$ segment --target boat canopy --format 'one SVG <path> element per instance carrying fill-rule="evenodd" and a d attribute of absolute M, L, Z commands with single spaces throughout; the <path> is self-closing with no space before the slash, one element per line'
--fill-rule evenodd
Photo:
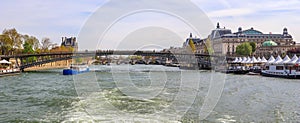
<path fill-rule="evenodd" d="M 244 60 L 240 57 L 237 59 L 240 59 L 236 62 L 240 63 Z"/>
<path fill-rule="evenodd" d="M 259 63 L 257 59 L 253 56 L 251 60 L 252 63 Z"/>
<path fill-rule="evenodd" d="M 233 63 L 237 63 L 239 59 L 237 58 L 239 57 L 235 57 L 235 60 L 231 62 Z"/>
<path fill-rule="evenodd" d="M 0 61 L 0 64 L 10 64 L 12 63 L 7 61 L 7 60 L 4 59 Z"/>
<path fill-rule="evenodd" d="M 257 63 L 260 63 L 262 60 L 259 56 L 257 59 Z"/>
<path fill-rule="evenodd" d="M 251 60 L 253 60 L 249 57 L 247 57 L 247 59 L 246 63 L 251 63 Z"/>
<path fill-rule="evenodd" d="M 289 60 L 288 64 L 295 64 L 297 62 L 298 58 L 295 54 L 290 61 Z"/>
<path fill-rule="evenodd" d="M 283 61 L 282 58 L 278 55 L 279 56 L 275 59 L 274 63 L 281 63 Z"/>
<path fill-rule="evenodd" d="M 275 61 L 275 59 L 272 55 L 267 62 L 268 63 L 274 63 Z"/>
<path fill-rule="evenodd" d="M 235 57 L 235 60 L 231 62 L 234 63 L 247 63 L 245 64 L 250 63 L 248 64 L 255 63 L 264 63 L 273 64 L 271 63 L 280 64 L 278 63 L 285 64 L 300 64 L 300 57 L 297 57 L 297 55 L 295 55 L 291 58 L 287 55 L 286 55 L 283 60 L 279 55 L 276 58 L 276 60 L 272 55 L 267 61 L 265 57 L 260 58 L 260 57 L 257 58 L 253 56 L 254 57 Z M 0 61 L 0 63 L 5 63 L 10 64 L 12 63 L 5 60 L 1 60 L 3 61 Z"/>
<path fill-rule="evenodd" d="M 287 63 L 292 60 L 290 58 L 287 54 L 284 59 L 283 59 L 281 63 Z"/>
<path fill-rule="evenodd" d="M 296 62 L 296 64 L 300 64 L 300 56 Z"/>
<path fill-rule="evenodd" d="M 268 62 L 265 57 L 263 57 L 260 62 L 263 63 L 267 63 Z M 274 60 L 274 57 L 273 58 Z"/>
<path fill-rule="evenodd" d="M 245 57 L 242 58 L 244 59 L 240 62 L 242 63 L 246 63 L 248 59 Z"/>

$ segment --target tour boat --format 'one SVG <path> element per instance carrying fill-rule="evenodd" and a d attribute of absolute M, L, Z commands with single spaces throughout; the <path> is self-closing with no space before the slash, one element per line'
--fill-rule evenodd
<path fill-rule="evenodd" d="M 90 70 L 88 66 L 89 65 L 71 65 L 69 69 L 64 69 L 63 71 L 63 75 L 74 75 L 84 73 L 91 71 Z"/>
<path fill-rule="evenodd" d="M 12 63 L 5 60 L 1 60 L 0 63 L 0 77 L 5 76 L 11 75 L 20 74 L 20 72 L 21 72 L 19 68 L 15 68 L 10 64 Z"/>
<path fill-rule="evenodd" d="M 265 66 L 261 73 L 263 76 L 274 77 L 288 78 L 295 79 L 300 79 L 300 66 L 299 68 L 300 62 L 300 58 L 298 58 L 295 54 L 294 57 L 291 59 L 287 56 L 282 60 L 280 56 L 277 57 L 275 61 L 273 56 L 273 59 L 272 56 Z"/>

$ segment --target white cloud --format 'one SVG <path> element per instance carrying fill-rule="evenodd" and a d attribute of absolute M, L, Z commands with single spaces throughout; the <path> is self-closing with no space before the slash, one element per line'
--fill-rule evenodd
<path fill-rule="evenodd" d="M 238 8 L 234 8 L 232 9 L 228 9 L 213 11 L 208 13 L 208 16 L 211 17 L 235 17 L 240 16 L 247 15 L 255 13 L 255 10 L 251 9 Z"/>
<path fill-rule="evenodd" d="M 49 37 L 54 42 L 59 43 L 62 36 L 76 36 L 79 31 L 81 26 L 85 21 L 85 20 L 93 10 L 99 6 L 103 1 L 92 0 L 88 1 L 84 0 L 75 1 L 71 0 L 63 0 L 65 1 L 57 0 L 46 1 L 36 0 L 25 0 L 27 1 L 19 0 L 12 0 L 8 1 L 1 1 L 0 8 L 6 11 L 0 11 L 1 18 L 0 29 L 2 30 L 6 28 L 16 28 L 20 33 L 24 33 L 36 36 L 40 39 L 44 37 Z"/>
<path fill-rule="evenodd" d="M 0 11 L 1 20 L 0 27 L 0 32 L 5 28 L 15 28 L 20 32 L 36 36 L 40 39 L 44 37 L 50 37 L 55 43 L 60 43 L 61 36 L 77 36 L 80 31 L 82 26 L 94 11 L 108 0 L 63 0 L 65 1 L 57 0 L 46 1 L 36 0 L 10 0 L 8 1 L 1 1 L 0 8 L 4 11 Z M 287 27 L 296 40 L 300 40 L 300 7 L 300 0 L 270 0 L 266 1 L 262 0 L 218 0 L 214 1 L 206 0 L 192 0 L 195 4 L 207 14 L 214 23 L 219 22 L 229 28 L 235 30 L 240 26 L 247 28 L 254 27 L 260 29 L 264 32 L 277 32 L 281 33 L 283 27 Z M 177 28 L 182 28 L 176 22 L 169 19 L 163 20 L 159 18 L 143 17 L 137 19 L 132 19 L 129 24 L 137 25 L 145 23 L 158 23 L 162 25 L 166 23 Z M 178 5 L 180 2 L 168 5 L 172 7 L 177 6 L 178 10 L 195 17 L 201 16 L 198 11 L 194 12 L 188 11 L 186 7 Z M 185 28 L 180 37 L 184 39 L 189 31 Z M 124 3 L 121 0 L 120 4 L 112 5 L 109 9 L 118 7 Z M 205 37 L 209 32 L 201 32 L 201 37 Z M 106 21 L 105 17 L 98 21 Z M 163 8 L 164 4 L 157 4 Z M 108 12 L 107 16 L 111 16 Z M 123 31 L 127 29 L 119 29 Z"/>
<path fill-rule="evenodd" d="M 282 29 L 286 26 L 289 30 L 289 33 L 294 36 L 294 40 L 299 42 L 300 38 L 300 25 L 299 21 L 300 21 L 300 0 L 266 0 L 268 1 L 260 0 L 246 0 L 242 1 L 238 0 L 223 0 L 219 1 L 210 1 L 209 5 L 204 4 L 199 2 L 195 2 L 199 7 L 204 9 L 208 15 L 214 23 L 219 22 L 224 26 L 230 28 L 236 32 L 238 27 L 242 27 L 246 29 L 253 27 L 266 33 L 272 32 L 277 33 L 282 33 Z"/>

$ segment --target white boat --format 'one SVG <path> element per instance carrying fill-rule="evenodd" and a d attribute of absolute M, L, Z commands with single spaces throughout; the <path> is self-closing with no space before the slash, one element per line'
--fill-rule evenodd
<path fill-rule="evenodd" d="M 6 61 L 8 60 L 1 60 L 0 63 L 0 77 L 10 75 L 20 74 L 20 72 L 21 72 L 19 68 L 14 68 L 11 64 L 13 63 Z"/>
<path fill-rule="evenodd" d="M 295 79 L 300 79 L 300 59 L 299 57 L 297 61 L 295 59 L 295 55 L 290 61 L 286 61 L 290 58 L 286 57 L 283 61 L 282 59 L 279 55 L 276 59 L 275 61 L 273 55 L 268 61 L 264 67 L 264 68 L 261 73 L 263 76 L 274 77 L 290 78 Z"/>

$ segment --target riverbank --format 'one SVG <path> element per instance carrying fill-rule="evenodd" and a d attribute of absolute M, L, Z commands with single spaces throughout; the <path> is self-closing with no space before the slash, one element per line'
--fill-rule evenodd
<path fill-rule="evenodd" d="M 71 60 L 66 60 L 64 61 L 59 61 L 45 64 L 41 65 L 28 68 L 27 67 L 24 71 L 30 72 L 35 71 L 45 70 L 54 69 L 59 69 L 68 68 L 72 62 Z"/>
<path fill-rule="evenodd" d="M 59 69 L 68 68 L 68 66 L 44 66 L 40 67 L 33 67 L 25 69 L 26 72 L 30 72 L 42 70 L 56 69 Z"/>

